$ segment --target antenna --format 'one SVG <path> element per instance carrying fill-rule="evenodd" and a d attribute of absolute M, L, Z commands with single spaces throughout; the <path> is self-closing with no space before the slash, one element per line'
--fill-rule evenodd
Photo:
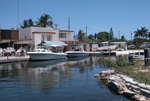
<path fill-rule="evenodd" d="M 119 32 L 119 41 L 120 39 L 120 30 Z"/>
<path fill-rule="evenodd" d="M 68 29 L 70 32 L 70 17 L 68 17 Z"/>
<path fill-rule="evenodd" d="M 56 24 L 53 25 L 56 27 L 57 30 L 57 26 L 59 26 L 60 25 L 56 23 Z"/>
<path fill-rule="evenodd" d="M 87 25 L 86 27 L 86 38 L 87 36 Z"/>
<path fill-rule="evenodd" d="M 18 22 L 17 27 L 19 30 L 19 0 L 17 0 L 17 24 Z"/>

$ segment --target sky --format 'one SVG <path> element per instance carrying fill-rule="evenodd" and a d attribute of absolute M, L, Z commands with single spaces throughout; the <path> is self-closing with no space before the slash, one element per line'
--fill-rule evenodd
<path fill-rule="evenodd" d="M 131 40 L 131 33 L 132 31 L 134 37 L 134 31 L 141 28 L 141 27 L 145 27 L 150 30 L 150 0 L 19 0 L 19 23 L 22 24 L 24 19 L 25 20 L 26 20 L 30 18 L 34 21 L 38 21 L 38 19 L 41 15 L 45 14 L 49 14 L 52 18 L 53 23 L 55 24 L 59 24 L 60 25 L 56 28 L 63 30 L 67 30 L 68 28 L 68 17 L 70 17 L 70 29 L 74 31 L 76 35 L 80 29 L 86 32 L 86 25 L 87 27 L 87 31 L 88 35 L 104 31 L 110 32 L 110 28 L 112 27 L 114 35 L 114 37 L 119 38 L 119 30 L 120 32 L 120 36 L 124 35 L 127 40 Z M 18 23 L 17 20 L 17 0 L 0 0 L 0 27 L 3 29 L 17 28 Z"/>

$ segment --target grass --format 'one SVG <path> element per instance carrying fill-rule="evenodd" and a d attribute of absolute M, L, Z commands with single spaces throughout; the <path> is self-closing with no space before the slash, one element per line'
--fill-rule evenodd
<path fill-rule="evenodd" d="M 150 86 L 150 67 L 145 67 L 145 65 L 144 60 L 134 60 L 130 63 L 125 62 L 125 57 L 121 58 L 123 59 L 119 59 L 114 62 L 113 62 L 108 59 L 99 59 L 99 63 L 104 65 L 105 66 L 112 68 L 113 68 L 118 71 L 122 74 L 123 74 L 134 79 L 136 81 L 140 83 L 149 84 Z"/>
<path fill-rule="evenodd" d="M 127 49 L 130 50 L 143 50 L 145 49 L 136 48 L 134 49 Z"/>

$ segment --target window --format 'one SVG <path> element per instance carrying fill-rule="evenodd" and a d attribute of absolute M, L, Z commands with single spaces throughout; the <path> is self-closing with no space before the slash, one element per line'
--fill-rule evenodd
<path fill-rule="evenodd" d="M 50 41 L 51 39 L 51 37 L 49 36 L 47 36 L 47 41 Z"/>
<path fill-rule="evenodd" d="M 1 30 L 1 39 L 11 39 L 11 31 L 9 30 Z"/>
<path fill-rule="evenodd" d="M 44 41 L 44 35 L 42 35 L 41 38 L 42 41 Z"/>
<path fill-rule="evenodd" d="M 66 33 L 59 33 L 59 38 L 66 38 Z"/>

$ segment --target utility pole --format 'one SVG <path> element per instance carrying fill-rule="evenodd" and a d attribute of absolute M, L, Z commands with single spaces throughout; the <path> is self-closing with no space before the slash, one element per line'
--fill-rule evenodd
<path fill-rule="evenodd" d="M 57 30 L 57 26 L 59 26 L 60 25 L 56 23 L 56 24 L 53 25 L 56 27 Z"/>
<path fill-rule="evenodd" d="M 131 32 L 131 42 L 132 40 L 132 30 Z"/>
<path fill-rule="evenodd" d="M 119 32 L 119 41 L 120 39 L 120 30 Z"/>
<path fill-rule="evenodd" d="M 19 0 L 17 0 L 17 21 L 18 25 L 17 23 L 17 29 L 19 29 Z"/>
<path fill-rule="evenodd" d="M 70 17 L 68 17 L 68 29 L 70 32 Z"/>
<path fill-rule="evenodd" d="M 86 38 L 87 36 L 87 25 L 86 27 Z"/>

